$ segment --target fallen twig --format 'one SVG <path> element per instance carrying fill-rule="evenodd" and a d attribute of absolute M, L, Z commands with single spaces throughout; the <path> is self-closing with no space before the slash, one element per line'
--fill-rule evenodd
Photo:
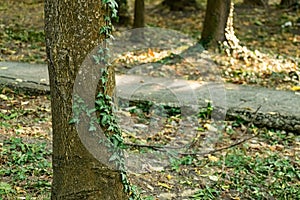
<path fill-rule="evenodd" d="M 237 142 L 230 145 L 213 150 L 205 152 L 199 153 L 201 152 L 175 152 L 179 155 L 185 155 L 198 156 L 202 156 L 215 153 L 218 152 L 237 146 L 243 143 L 252 139 L 253 138 L 258 136 L 260 134 L 258 133 L 256 134 L 251 136 Z M 150 148 L 158 151 L 162 151 L 164 152 L 168 150 L 166 149 L 183 149 L 187 147 L 185 146 L 178 147 L 172 146 L 164 146 L 152 145 L 142 144 L 128 143 L 124 143 L 124 145 L 129 146 L 141 148 Z M 244 130 L 243 134 L 245 134 L 248 130 L 248 128 L 249 127 L 254 124 L 253 123 L 256 118 L 258 112 L 261 107 L 261 104 L 256 110 L 254 113 L 254 116 L 246 129 Z"/>
<path fill-rule="evenodd" d="M 197 152 L 193 153 L 178 153 L 181 155 L 188 155 L 201 156 L 211 154 L 222 151 L 226 149 L 228 149 L 239 145 L 243 143 L 252 139 L 253 138 L 258 136 L 259 134 L 260 133 L 253 135 L 249 137 L 239 141 L 233 144 L 223 147 L 213 150 L 201 153 Z M 259 106 L 254 113 L 254 116 L 248 126 L 244 131 L 243 134 L 244 134 L 248 131 L 248 127 L 249 127 L 254 124 L 253 123 L 256 118 L 258 112 L 261 107 L 261 105 L 259 105 Z"/>
<path fill-rule="evenodd" d="M 124 143 L 124 145 L 129 146 L 143 148 L 149 148 L 157 150 L 170 149 L 181 149 L 185 147 L 181 147 L 167 146 L 152 145 L 142 144 L 128 143 Z"/>

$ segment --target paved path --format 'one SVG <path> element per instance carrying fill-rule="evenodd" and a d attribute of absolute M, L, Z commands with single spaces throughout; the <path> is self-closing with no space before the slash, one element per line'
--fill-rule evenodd
<path fill-rule="evenodd" d="M 285 129 L 289 131 L 300 133 L 300 94 L 292 91 L 281 91 L 268 89 L 261 87 L 257 87 L 227 84 L 210 84 L 206 83 L 200 84 L 195 82 L 179 80 L 172 80 L 164 78 L 143 77 L 135 75 L 122 75 L 116 77 L 117 83 L 117 95 L 129 99 L 135 99 L 135 98 L 148 100 L 151 99 L 156 102 L 177 104 L 191 106 L 198 106 L 202 107 L 206 105 L 205 100 L 213 100 L 215 107 L 227 111 L 227 115 L 232 116 L 243 114 L 249 118 L 259 106 L 261 106 L 257 116 L 256 124 L 273 128 Z M 41 65 L 22 63 L 0 62 L 0 84 L 5 85 L 12 86 L 39 93 L 49 93 L 49 82 L 47 66 Z"/>

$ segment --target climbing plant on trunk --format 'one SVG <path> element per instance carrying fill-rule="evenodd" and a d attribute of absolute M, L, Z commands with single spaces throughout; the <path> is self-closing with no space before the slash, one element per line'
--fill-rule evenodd
<path fill-rule="evenodd" d="M 95 199 L 99 200 L 120 199 L 138 199 L 138 196 L 134 196 L 124 171 L 113 169 L 102 163 L 91 154 L 85 147 L 79 137 L 77 131 L 72 108 L 74 94 L 73 93 L 74 83 L 79 71 L 80 67 L 87 55 L 111 33 L 112 28 L 110 16 L 116 14 L 116 4 L 114 0 L 95 0 L 75 1 L 45 0 L 45 26 L 46 46 L 48 66 L 50 81 L 53 136 L 53 177 L 51 199 Z M 108 69 L 105 73 L 105 85 L 108 90 L 104 91 L 103 86 L 103 82 L 100 83 L 99 91 L 95 91 L 97 94 L 98 101 L 106 102 L 104 98 L 109 96 L 114 87 L 114 73 L 109 73 Z M 110 137 L 113 137 L 115 133 L 112 133 Z"/>

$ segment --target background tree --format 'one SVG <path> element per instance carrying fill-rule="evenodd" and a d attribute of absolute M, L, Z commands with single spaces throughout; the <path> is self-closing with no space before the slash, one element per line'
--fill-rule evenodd
<path fill-rule="evenodd" d="M 187 0 L 189 1 L 183 0 L 165 0 L 161 3 L 166 6 L 172 11 L 182 11 L 187 9 L 191 9 L 196 10 L 198 8 L 196 0 Z"/>
<path fill-rule="evenodd" d="M 298 0 L 281 0 L 280 5 L 287 8 L 290 7 L 295 6 L 293 5 L 297 6 L 297 4 L 299 9 L 300 5 L 300 1 Z"/>
<path fill-rule="evenodd" d="M 72 96 L 74 81 L 80 66 L 87 55 L 101 40 L 99 36 L 99 30 L 104 24 L 104 17 L 103 6 L 99 0 L 72 1 L 50 0 L 45 0 L 45 29 L 49 72 L 51 92 L 53 139 L 53 170 L 52 199 L 101 199 L 105 200 L 112 199 L 124 199 L 126 198 L 120 176 L 120 172 L 111 170 L 92 156 L 81 143 L 74 125 L 69 123 L 72 118 Z M 113 83 L 108 84 L 113 85 Z"/>
<path fill-rule="evenodd" d="M 243 4 L 247 5 L 256 6 L 266 6 L 264 7 L 268 6 L 268 1 L 270 0 L 244 0 L 243 3 Z"/>
<path fill-rule="evenodd" d="M 118 24 L 124 25 L 128 25 L 130 22 L 130 18 L 128 2 L 127 0 L 116 0 L 116 1 L 118 5 L 118 15 L 119 19 L 118 20 Z"/>
<path fill-rule="evenodd" d="M 133 28 L 131 35 L 131 41 L 136 42 L 144 42 L 144 30 L 141 28 L 145 26 L 145 9 L 144 0 L 135 0 L 134 11 L 134 19 Z"/>
<path fill-rule="evenodd" d="M 140 28 L 145 26 L 145 9 L 144 0 L 135 0 L 134 13 L 134 19 L 133 28 Z"/>
<path fill-rule="evenodd" d="M 221 42 L 226 40 L 225 34 L 225 30 L 230 11 L 231 0 L 208 0 L 207 3 L 206 13 L 204 23 L 203 29 L 200 42 L 203 46 L 207 48 L 211 47 L 215 47 Z"/>

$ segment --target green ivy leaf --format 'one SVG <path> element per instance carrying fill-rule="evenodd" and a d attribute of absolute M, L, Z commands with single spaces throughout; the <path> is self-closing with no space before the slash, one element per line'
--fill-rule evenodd
<path fill-rule="evenodd" d="M 95 131 L 96 131 L 96 127 L 94 125 L 90 125 L 89 130 L 90 132 Z"/>
<path fill-rule="evenodd" d="M 69 124 L 75 124 L 79 123 L 79 119 L 75 118 L 72 118 L 69 122 Z"/>

